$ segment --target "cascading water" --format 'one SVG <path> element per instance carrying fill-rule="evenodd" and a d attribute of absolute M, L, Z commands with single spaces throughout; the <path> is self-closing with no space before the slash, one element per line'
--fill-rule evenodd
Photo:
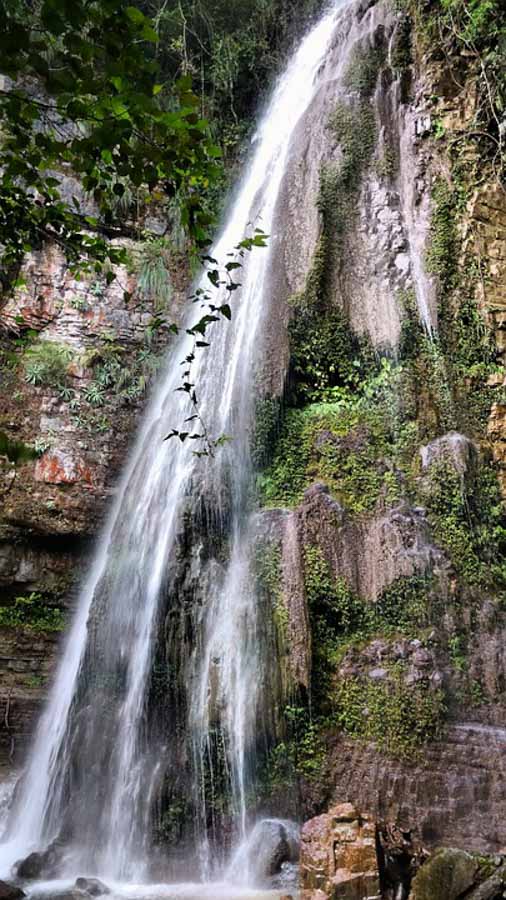
<path fill-rule="evenodd" d="M 214 459 L 196 460 L 186 444 L 162 439 L 189 414 L 185 397 L 176 391 L 180 377 L 179 361 L 190 352 L 192 338 L 180 338 L 167 360 L 167 374 L 147 412 L 86 583 L 47 708 L 41 720 L 26 771 L 15 800 L 7 841 L 0 847 L 0 865 L 4 875 L 16 860 L 60 837 L 66 846 L 64 870 L 97 872 L 112 878 L 143 880 L 148 874 L 150 820 L 153 796 L 160 777 L 160 748 L 148 741 L 147 697 L 161 598 L 169 594 L 182 518 L 196 495 L 206 496 L 207 508 L 227 509 L 229 557 L 225 566 L 206 561 L 196 579 L 206 586 L 187 672 L 189 700 L 188 724 L 196 777 L 196 802 L 204 832 L 206 816 L 203 783 L 212 755 L 211 746 L 217 723 L 223 742 L 232 804 L 240 833 L 245 834 L 249 757 L 254 743 L 263 663 L 259 650 L 256 600 L 249 573 L 250 522 L 247 499 L 252 470 L 248 449 L 255 399 L 255 362 L 259 358 L 263 319 L 270 302 L 269 271 L 275 263 L 277 235 L 272 232 L 278 198 L 293 133 L 319 86 L 321 64 L 330 45 L 342 2 L 338 2 L 306 37 L 277 86 L 257 132 L 254 152 L 224 229 L 211 254 L 221 261 L 254 222 L 271 235 L 267 249 L 255 251 L 241 273 L 242 289 L 235 293 L 232 324 L 214 329 L 210 348 L 195 367 L 202 417 L 215 434 L 226 433 L 234 438 Z"/>

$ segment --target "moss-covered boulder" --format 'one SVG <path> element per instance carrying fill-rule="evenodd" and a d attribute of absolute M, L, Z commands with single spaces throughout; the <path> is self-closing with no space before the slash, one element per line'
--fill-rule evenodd
<path fill-rule="evenodd" d="M 444 848 L 439 850 L 422 866 L 413 882 L 411 900 L 457 900 L 473 886 L 478 867 L 476 859 L 464 851 L 450 848 Z"/>

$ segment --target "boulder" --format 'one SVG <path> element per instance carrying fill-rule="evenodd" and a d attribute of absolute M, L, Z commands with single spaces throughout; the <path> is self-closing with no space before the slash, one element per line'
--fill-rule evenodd
<path fill-rule="evenodd" d="M 22 900 L 26 895 L 20 888 L 14 885 L 4 881 L 0 881 L 0 900 Z"/>
<path fill-rule="evenodd" d="M 57 869 L 60 859 L 60 849 L 58 844 L 55 842 L 44 851 L 40 852 L 32 852 L 27 857 L 16 864 L 16 873 L 19 878 L 25 880 L 34 880 L 50 878 L 54 877 L 57 873 Z"/>
<path fill-rule="evenodd" d="M 75 888 L 86 892 L 93 897 L 97 897 L 111 892 L 109 887 L 97 878 L 92 878 L 80 877 L 76 879 Z"/>
<path fill-rule="evenodd" d="M 376 831 L 374 823 L 366 816 L 362 815 L 350 803 L 342 803 L 332 808 L 326 813 L 306 822 L 301 831 L 300 871 L 302 896 L 306 900 L 358 900 L 379 895 L 379 875 L 376 851 Z"/>
<path fill-rule="evenodd" d="M 442 848 L 435 853 L 419 870 L 412 884 L 411 900 L 456 900 L 473 887 L 478 869 L 478 862 L 474 857 L 462 850 L 447 848 Z"/>
<path fill-rule="evenodd" d="M 228 869 L 227 878 L 233 881 L 243 881 L 246 870 L 253 882 L 263 883 L 269 881 L 282 870 L 283 864 L 296 862 L 298 855 L 298 831 L 297 826 L 287 820 L 269 819 L 264 819 L 257 822 L 250 834 L 237 851 Z"/>

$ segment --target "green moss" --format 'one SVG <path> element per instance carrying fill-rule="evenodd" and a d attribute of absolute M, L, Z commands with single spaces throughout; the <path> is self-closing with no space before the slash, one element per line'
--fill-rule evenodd
<path fill-rule="evenodd" d="M 256 401 L 254 421 L 254 428 L 251 446 L 252 460 L 259 469 L 266 464 L 272 452 L 279 431 L 281 416 L 281 406 L 280 399 L 276 397 L 265 397 Z"/>
<path fill-rule="evenodd" d="M 272 615 L 277 637 L 278 648 L 281 652 L 286 642 L 286 632 L 288 621 L 288 612 L 283 599 L 282 590 L 281 567 L 281 550 L 278 544 L 269 543 L 262 539 L 256 545 L 253 560 L 253 570 L 260 598 L 268 602 L 269 610 Z"/>
<path fill-rule="evenodd" d="M 339 170 L 339 178 L 338 187 L 349 194 L 358 190 L 364 173 L 371 160 L 374 150 L 376 138 L 376 127 L 374 111 L 369 102 L 362 101 L 357 103 L 349 104 L 341 102 L 336 105 L 329 119 L 329 127 L 340 144 L 342 155 L 342 161 Z M 322 211 L 325 212 L 326 206 L 323 198 L 321 202 Z M 329 215 L 333 211 L 328 209 Z"/>
<path fill-rule="evenodd" d="M 371 48 L 363 49 L 357 46 L 352 53 L 350 62 L 344 77 L 344 85 L 349 89 L 357 92 L 362 98 L 369 98 L 373 92 L 378 78 L 379 71 L 385 60 L 385 52 L 383 47 Z"/>
<path fill-rule="evenodd" d="M 452 561 L 457 572 L 467 583 L 487 587 L 498 586 L 503 589 L 506 584 L 506 570 L 504 552 L 506 545 L 506 529 L 504 525 L 504 512 L 499 487 L 494 469 L 488 466 L 482 465 L 464 481 L 449 460 L 442 459 L 433 463 L 427 476 L 424 490 L 429 520 L 431 524 L 435 542 L 444 549 Z"/>
<path fill-rule="evenodd" d="M 306 706 L 287 706 L 284 711 L 287 733 L 285 739 L 275 744 L 268 756 L 261 777 L 265 793 L 272 793 L 274 789 L 285 788 L 292 784 L 300 777 L 311 780 L 321 778 L 326 765 L 327 755 L 323 734 L 323 723 L 319 720 L 311 718 Z"/>
<path fill-rule="evenodd" d="M 437 276 L 443 291 L 447 291 L 455 287 L 458 263 L 458 240 L 456 222 L 457 194 L 443 179 L 439 179 L 436 183 L 432 193 L 433 205 L 429 247 L 426 258 L 426 264 L 428 272 Z"/>
<path fill-rule="evenodd" d="M 30 595 L 16 597 L 10 606 L 0 606 L 0 626 L 23 629 L 35 632 L 57 632 L 63 630 L 65 622 L 62 610 L 53 606 L 48 606 L 41 594 L 33 591 Z"/>
<path fill-rule="evenodd" d="M 403 412 L 398 403 L 399 391 L 403 383 L 404 371 L 387 360 L 383 360 L 379 371 L 353 388 L 335 387 L 326 394 L 337 398 L 335 402 L 313 403 L 302 408 L 287 410 L 271 463 L 259 478 L 260 498 L 266 506 L 291 506 L 300 502 L 305 489 L 316 481 L 324 481 L 338 500 L 352 512 L 362 514 L 372 511 L 381 499 L 388 504 L 396 501 L 406 487 L 402 484 L 410 474 L 418 439 L 416 422 L 403 420 Z"/>
<path fill-rule="evenodd" d="M 405 681 L 406 673 L 402 664 L 397 663 L 389 667 L 388 677 L 383 681 L 377 682 L 366 677 L 346 678 L 340 681 L 336 689 L 336 720 L 345 732 L 355 737 L 374 741 L 379 748 L 392 755 L 404 758 L 416 757 L 424 744 L 440 737 L 445 724 L 446 710 L 445 698 L 441 690 L 433 690 L 425 680 L 409 686 Z"/>
<path fill-rule="evenodd" d="M 403 15 L 396 30 L 391 50 L 390 59 L 392 68 L 399 73 L 403 73 L 406 69 L 410 67 L 413 61 L 412 36 L 412 23 L 409 15 Z"/>
<path fill-rule="evenodd" d="M 382 591 L 377 600 L 374 607 L 376 619 L 379 627 L 390 626 L 400 631 L 405 631 L 409 633 L 428 627 L 434 620 L 434 611 L 432 607 L 436 605 L 436 594 L 432 575 L 416 575 L 398 578 Z"/>
<path fill-rule="evenodd" d="M 414 880 L 412 890 L 413 900 L 454 900 L 465 895 L 475 882 L 475 877 L 478 867 L 478 860 L 471 855 L 461 850 L 446 848 L 441 848 L 420 868 Z"/>
<path fill-rule="evenodd" d="M 173 801 L 165 808 L 155 829 L 155 841 L 169 845 L 175 845 L 182 837 L 186 824 L 189 811 L 188 803 L 182 798 Z"/>

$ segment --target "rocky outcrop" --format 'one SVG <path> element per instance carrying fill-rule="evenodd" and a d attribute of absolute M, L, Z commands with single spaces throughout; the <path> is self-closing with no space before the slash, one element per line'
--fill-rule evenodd
<path fill-rule="evenodd" d="M 391 823 L 375 822 L 359 814 L 353 805 L 341 802 L 326 813 L 306 822 L 302 829 L 301 848 L 301 900 L 411 900 L 500 900 L 506 881 L 506 863 L 502 854 L 491 856 L 474 854 L 454 847 L 442 847 L 431 853 L 415 839 L 410 831 L 403 831 Z"/>
<path fill-rule="evenodd" d="M 387 586 L 400 577 L 408 577 L 417 573 L 443 570 L 445 566 L 444 555 L 431 543 L 428 525 L 421 509 L 411 507 L 405 503 L 363 520 L 354 519 L 331 496 L 327 486 L 317 483 L 306 491 L 303 502 L 295 514 L 297 519 L 299 539 L 302 547 L 317 546 L 321 548 L 335 576 L 344 578 L 350 587 L 359 595 L 373 602 Z"/>
<path fill-rule="evenodd" d="M 19 887 L 3 881 L 0 881 L 0 900 L 22 900 L 26 895 Z"/>
<path fill-rule="evenodd" d="M 345 795 L 375 820 L 392 822 L 405 832 L 409 832 L 420 845 L 430 849 L 446 845 L 478 853 L 496 853 L 506 846 L 506 829 L 503 816 L 505 767 L 506 729 L 472 723 L 463 723 L 449 728 L 443 740 L 424 747 L 418 759 L 403 761 L 380 752 L 370 743 L 356 742 L 336 733 L 329 736 L 329 754 L 325 780 L 317 786 L 309 782 L 305 787 L 305 807 L 309 811 L 332 805 Z"/>
<path fill-rule="evenodd" d="M 453 431 L 435 439 L 421 448 L 420 453 L 423 470 L 430 470 L 433 465 L 443 462 L 448 462 L 455 471 L 463 478 L 468 475 L 476 468 L 478 456 L 476 445 L 465 435 Z"/>
<path fill-rule="evenodd" d="M 33 726 L 46 696 L 49 681 L 55 665 L 60 645 L 60 634 L 52 632 L 33 633 L 24 628 L 0 628 L 0 714 L 2 725 L 0 732 L 0 764 L 16 765 L 22 762 L 33 730 Z"/>
<path fill-rule="evenodd" d="M 351 804 L 345 803 L 331 808 L 328 812 L 305 823 L 301 833 L 301 850 L 300 863 L 302 898 L 306 900 L 339 900 L 362 900 L 379 896 L 380 888 L 376 848 L 375 824 L 366 817 L 361 816 Z"/>

